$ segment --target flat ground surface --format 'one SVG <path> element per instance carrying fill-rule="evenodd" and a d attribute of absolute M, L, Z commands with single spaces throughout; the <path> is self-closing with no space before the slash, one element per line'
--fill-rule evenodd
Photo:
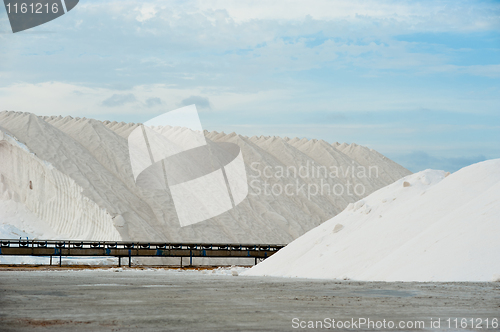
<path fill-rule="evenodd" d="M 396 327 L 392 330 L 412 330 L 408 325 L 421 321 L 425 322 L 424 330 L 458 331 L 485 330 L 488 323 L 490 330 L 500 330 L 491 326 L 493 319 L 500 319 L 500 283 L 391 283 L 289 279 L 215 275 L 210 270 L 206 273 L 127 269 L 26 271 L 0 269 L 0 331 L 38 330 L 43 331 L 251 331 L 286 331 L 301 330 L 293 327 L 319 320 L 329 322 L 334 318 L 337 325 L 339 321 L 360 322 L 363 318 L 372 322 L 393 321 Z M 355 325 L 351 330 L 378 331 L 391 329 Z M 440 317 L 440 328 L 431 326 L 431 318 L 434 325 Z M 467 318 L 465 328 L 460 326 L 462 318 Z M 405 324 L 405 328 L 396 328 L 401 322 Z"/>

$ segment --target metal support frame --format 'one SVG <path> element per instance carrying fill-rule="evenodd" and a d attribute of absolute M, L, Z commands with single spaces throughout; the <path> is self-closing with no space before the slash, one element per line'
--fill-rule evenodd
<path fill-rule="evenodd" d="M 193 266 L 193 257 L 216 258 L 254 258 L 255 264 L 278 252 L 284 245 L 271 244 L 267 245 L 262 244 L 194 243 L 141 242 L 94 241 L 68 240 L 44 240 L 0 239 L 0 256 L 9 255 L 45 257 L 50 256 L 50 265 L 52 265 L 53 256 L 59 256 L 59 266 L 62 267 L 62 255 L 68 258 L 79 257 L 105 256 L 118 258 L 118 266 L 122 266 L 121 258 L 129 257 L 128 264 L 131 268 L 132 256 L 139 257 L 180 257 L 181 267 L 185 267 L 183 257 L 189 257 L 189 266 Z"/>

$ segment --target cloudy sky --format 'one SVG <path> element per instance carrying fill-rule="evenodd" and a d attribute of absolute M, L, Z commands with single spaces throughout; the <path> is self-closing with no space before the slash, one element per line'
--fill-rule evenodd
<path fill-rule="evenodd" d="M 184 1 L 128 1 L 80 0 L 79 4 L 69 13 L 51 22 L 23 32 L 12 34 L 4 6 L 0 10 L 0 109 L 31 112 L 41 115 L 68 115 L 129 122 L 144 122 L 154 116 L 185 105 L 197 104 L 204 129 L 252 135 L 295 136 L 361 144 L 375 149 L 413 171 L 431 168 L 453 171 L 484 159 L 500 158 L 500 3 L 496 1 L 321 1 L 228 1 L 220 0 Z"/>

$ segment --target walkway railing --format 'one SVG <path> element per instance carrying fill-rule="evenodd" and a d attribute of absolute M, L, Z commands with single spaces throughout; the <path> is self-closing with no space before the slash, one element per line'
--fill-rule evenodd
<path fill-rule="evenodd" d="M 61 240 L 0 239 L 0 255 L 45 256 L 59 256 L 59 265 L 61 265 L 62 256 L 69 257 L 94 256 L 111 256 L 118 257 L 120 267 L 122 257 L 128 257 L 130 266 L 132 257 L 181 257 L 181 266 L 182 264 L 182 257 L 190 257 L 190 266 L 194 257 L 235 258 L 255 258 L 255 263 L 257 263 L 257 259 L 264 259 L 272 255 L 284 247 L 284 245 L 268 244 L 242 244 L 220 243 L 215 244 L 209 243 L 178 243 L 156 242 L 137 242 L 95 241 Z"/>

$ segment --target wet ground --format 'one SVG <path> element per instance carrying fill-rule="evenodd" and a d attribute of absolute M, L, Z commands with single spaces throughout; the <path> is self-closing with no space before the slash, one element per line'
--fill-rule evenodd
<path fill-rule="evenodd" d="M 296 331 L 311 324 L 324 330 L 335 321 L 335 330 L 365 331 L 414 330 L 423 324 L 423 330 L 457 331 L 486 330 L 500 330 L 493 322 L 500 320 L 500 283 L 392 283 L 312 280 L 250 277 L 225 275 L 218 275 L 209 271 L 205 273 L 161 270 L 97 269 L 93 270 L 9 271 L 0 269 L 0 331 L 228 331 Z"/>

